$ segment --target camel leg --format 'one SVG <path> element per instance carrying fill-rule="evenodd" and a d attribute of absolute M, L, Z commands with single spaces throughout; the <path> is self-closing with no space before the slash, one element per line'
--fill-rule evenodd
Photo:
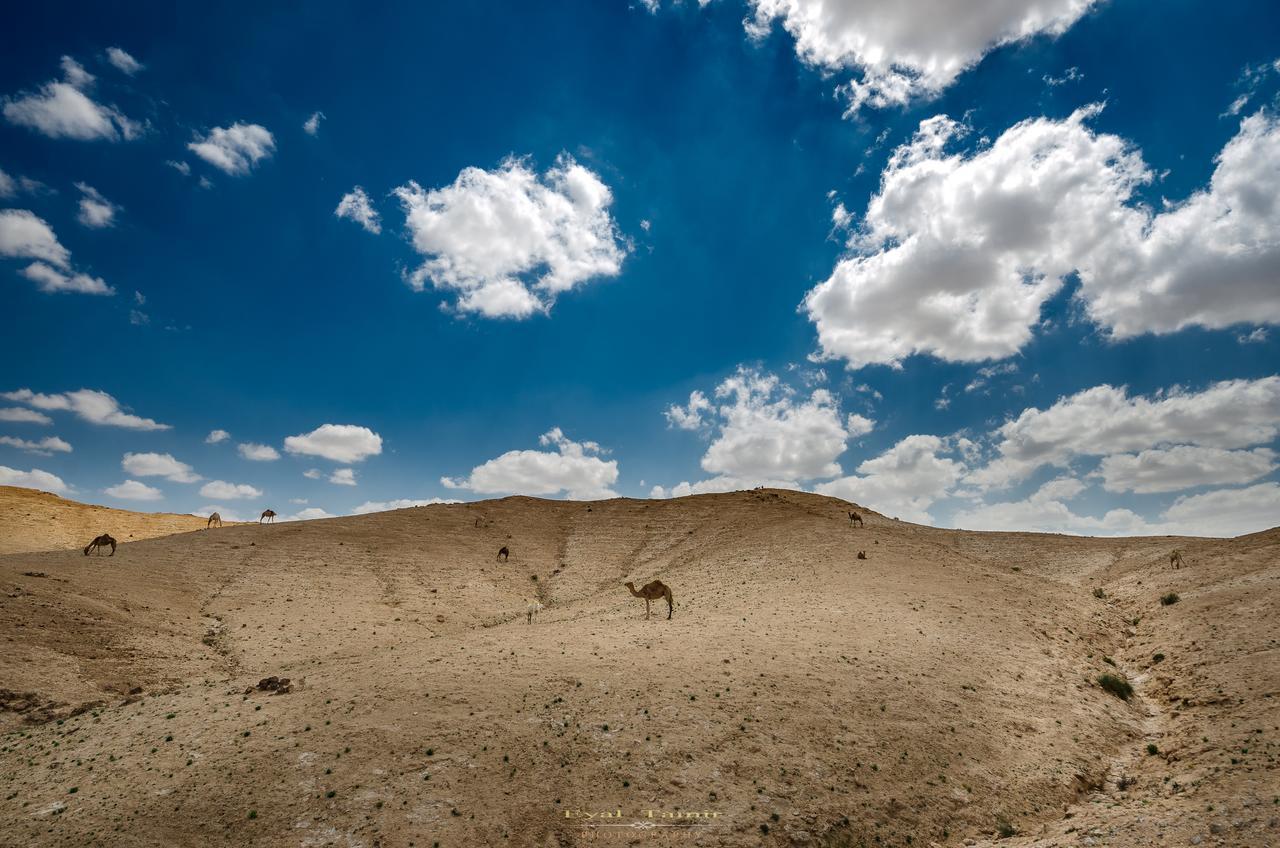
<path fill-rule="evenodd" d="M 646 620 L 650 619 L 650 600 L 646 597 Z"/>

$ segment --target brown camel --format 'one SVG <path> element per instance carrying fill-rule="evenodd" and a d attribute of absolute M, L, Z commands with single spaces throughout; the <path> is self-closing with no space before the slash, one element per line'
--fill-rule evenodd
<path fill-rule="evenodd" d="M 116 550 L 117 544 L 116 540 L 108 534 L 102 534 L 94 539 L 84 550 L 84 555 L 88 556 L 91 550 L 97 550 L 99 556 L 101 553 L 101 549 L 109 545 L 112 551 L 110 556 L 114 556 Z"/>
<path fill-rule="evenodd" d="M 206 528 L 207 529 L 215 524 L 220 527 L 222 527 L 222 518 L 218 512 L 214 512 L 209 517 Z"/>
<path fill-rule="evenodd" d="M 652 600 L 666 599 L 669 606 L 668 619 L 671 619 L 673 611 L 673 597 L 670 588 L 657 579 L 637 590 L 632 582 L 627 582 L 623 584 L 629 590 L 632 595 L 645 599 L 646 603 L 646 619 L 650 618 L 650 604 Z"/>
<path fill-rule="evenodd" d="M 260 517 L 260 525 L 265 520 L 273 524 L 276 514 L 272 509 L 268 509 L 263 511 Z"/>
<path fill-rule="evenodd" d="M 848 512 L 851 526 L 856 523 L 861 526 L 866 526 L 860 514 L 854 511 Z"/>
<path fill-rule="evenodd" d="M 504 546 L 498 551 L 497 558 L 500 562 L 501 561 L 505 562 L 509 560 L 509 551 L 508 547 Z"/>
<path fill-rule="evenodd" d="M 1170 563 L 1173 568 L 1181 568 L 1184 563 L 1183 556 L 1183 551 L 1180 549 L 1174 549 L 1170 555 Z"/>

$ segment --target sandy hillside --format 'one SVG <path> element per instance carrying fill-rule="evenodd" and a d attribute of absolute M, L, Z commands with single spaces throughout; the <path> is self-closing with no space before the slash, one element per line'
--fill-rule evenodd
<path fill-rule="evenodd" d="M 518 498 L 271 526 L 248 525 L 127 543 L 113 560 L 68 551 L 0 556 L 0 844 L 8 846 L 569 846 L 590 845 L 1035 846 L 1280 845 L 1280 530 L 1232 540 L 1098 539 L 932 530 L 867 512 L 865 528 L 850 527 L 844 501 L 793 492 L 755 491 L 658 501 L 557 502 Z M 657 578 L 674 589 L 674 619 L 658 604 L 652 620 L 620 584 Z M 1100 673 L 1125 674 L 1135 691 L 1126 702 L 1096 685 Z M 268 674 L 292 679 L 289 693 L 245 692 Z M 532 626 L 523 617 L 530 596 L 546 606 Z M 1186 568 L 1169 568 L 1173 546 L 1186 549 Z"/>
<path fill-rule="evenodd" d="M 166 513 L 141 513 L 71 501 L 50 493 L 26 488 L 0 486 L 0 554 L 46 550 L 81 549 L 94 538 L 107 532 L 120 542 L 133 541 L 201 529 L 206 526 L 207 517 Z"/>

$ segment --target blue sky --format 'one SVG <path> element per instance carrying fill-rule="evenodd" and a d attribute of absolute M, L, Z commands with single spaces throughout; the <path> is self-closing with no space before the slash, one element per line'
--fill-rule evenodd
<path fill-rule="evenodd" d="M 777 484 L 837 494 L 888 514 L 941 525 L 1106 534 L 1173 531 L 1228 535 L 1280 524 L 1277 441 L 1280 422 L 1280 123 L 1280 14 L 1268 3 L 1013 0 L 962 14 L 949 4 L 782 0 L 708 2 L 407 4 L 370 11 L 365 3 L 218 8 L 46 4 L 14 11 L 0 41 L 0 273 L 8 318 L 0 338 L 0 481 L 134 509 L 312 516 L 349 514 L 395 503 L 527 493 L 554 497 L 657 496 Z"/>

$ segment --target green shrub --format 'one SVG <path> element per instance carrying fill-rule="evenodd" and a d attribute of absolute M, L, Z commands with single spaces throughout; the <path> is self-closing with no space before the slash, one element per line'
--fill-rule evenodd
<path fill-rule="evenodd" d="M 1102 599 L 1106 597 L 1105 591 L 1100 587 L 1093 589 L 1093 596 L 1096 598 Z"/>
<path fill-rule="evenodd" d="M 1130 683 L 1121 675 L 1107 673 L 1099 676 L 1097 680 L 1100 687 L 1111 694 L 1123 700 L 1127 701 L 1133 696 L 1133 689 Z"/>
<path fill-rule="evenodd" d="M 1174 592 L 1171 592 L 1161 597 L 1160 601 L 1162 605 L 1168 606 L 1179 602 L 1180 598 L 1178 594 Z"/>

